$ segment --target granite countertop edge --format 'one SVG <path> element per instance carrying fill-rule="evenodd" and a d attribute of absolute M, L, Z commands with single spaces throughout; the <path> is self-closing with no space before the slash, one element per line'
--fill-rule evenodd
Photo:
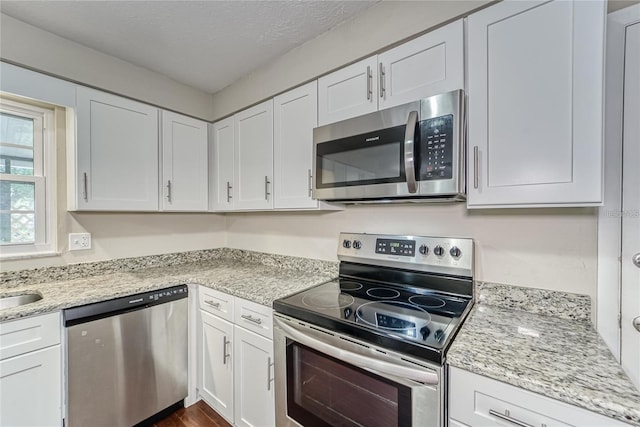
<path fill-rule="evenodd" d="M 460 330 L 447 354 L 447 363 L 452 366 L 508 384 L 635 426 L 640 426 L 640 393 L 633 385 L 598 334 L 589 323 L 570 319 L 563 319 L 491 305 L 476 304 Z"/>

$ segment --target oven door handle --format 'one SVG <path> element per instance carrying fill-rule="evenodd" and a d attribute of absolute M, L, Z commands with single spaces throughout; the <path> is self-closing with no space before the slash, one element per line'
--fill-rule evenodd
<path fill-rule="evenodd" d="M 404 151 L 404 157 L 405 175 L 409 193 L 417 193 L 417 185 L 415 173 L 415 130 L 418 118 L 418 112 L 414 110 L 409 113 L 405 130 Z"/>
<path fill-rule="evenodd" d="M 400 365 L 392 362 L 386 361 L 341 349 L 332 344 L 303 332 L 279 319 L 274 316 L 274 320 L 278 327 L 282 329 L 285 335 L 299 343 L 345 362 L 364 369 L 385 375 L 389 375 L 404 379 L 411 380 L 431 385 L 436 385 L 440 382 L 436 373 Z"/>

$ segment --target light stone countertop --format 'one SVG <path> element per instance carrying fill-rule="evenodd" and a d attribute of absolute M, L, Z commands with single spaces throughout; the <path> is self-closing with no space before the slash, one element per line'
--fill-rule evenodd
<path fill-rule="evenodd" d="M 447 364 L 503 382 L 640 427 L 640 394 L 618 364 L 604 342 L 589 322 L 565 319 L 483 304 L 476 304 L 447 353 Z"/>
<path fill-rule="evenodd" d="M 309 260 L 309 269 L 305 268 L 307 261 L 302 259 L 295 265 L 298 269 L 264 264 L 255 261 L 255 253 L 250 257 L 228 257 L 204 259 L 182 264 L 174 264 L 163 267 L 150 267 L 122 272 L 104 272 L 102 268 L 97 268 L 100 274 L 90 275 L 92 265 L 88 265 L 87 276 L 65 280 L 44 281 L 40 283 L 26 284 L 13 283 L 9 286 L 0 287 L 0 294 L 9 295 L 28 293 L 38 293 L 43 296 L 42 300 L 18 307 L 0 310 L 0 322 L 59 310 L 67 308 L 182 284 L 196 284 L 205 286 L 267 306 L 271 307 L 274 300 L 301 290 L 323 283 L 336 277 L 338 272 L 327 262 L 319 268 L 315 260 Z"/>

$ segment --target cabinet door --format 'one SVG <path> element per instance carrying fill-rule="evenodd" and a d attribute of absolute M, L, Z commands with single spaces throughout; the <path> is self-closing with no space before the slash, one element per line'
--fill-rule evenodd
<path fill-rule="evenodd" d="M 62 426 L 61 395 L 62 388 L 61 379 L 61 352 L 59 344 L 43 349 L 0 361 L 0 426 Z"/>
<path fill-rule="evenodd" d="M 234 120 L 233 116 L 212 125 L 212 148 L 210 151 L 210 163 L 211 167 L 210 174 L 210 210 L 225 211 L 232 210 L 234 207 L 233 189 L 234 185 L 234 145 L 235 143 Z"/>
<path fill-rule="evenodd" d="M 235 381 L 235 426 L 255 426 L 266 427 L 275 425 L 275 411 L 273 365 L 273 345 L 272 341 L 235 325 L 234 331 L 235 335 L 234 353 L 235 363 L 234 369 Z"/>
<path fill-rule="evenodd" d="M 260 104 L 236 114 L 234 118 L 235 130 L 235 163 L 233 196 L 235 200 L 234 205 L 235 209 L 258 210 L 273 209 L 273 199 L 273 100 L 269 100 Z"/>
<path fill-rule="evenodd" d="M 318 202 L 311 197 L 312 182 L 313 128 L 317 126 L 317 80 L 276 97 L 274 102 L 274 208 L 318 208 Z"/>
<path fill-rule="evenodd" d="M 468 78 L 469 126 L 468 207 L 561 206 L 585 206 L 599 204 L 602 199 L 603 55 L 606 2 L 556 0 L 545 2 L 504 1 L 468 17 Z"/>
<path fill-rule="evenodd" d="M 463 21 L 459 20 L 380 54 L 378 58 L 379 86 L 379 109 L 384 109 L 434 95 L 464 88 L 464 30 Z"/>
<path fill-rule="evenodd" d="M 80 210 L 152 211 L 158 209 L 159 180 L 158 175 L 158 110 L 154 107 L 80 86 L 77 90 L 76 192 L 76 208 Z"/>
<path fill-rule="evenodd" d="M 210 314 L 200 309 L 200 350 L 198 356 L 198 387 L 201 397 L 214 409 L 232 423 L 234 414 L 233 403 L 234 394 L 233 373 L 234 360 L 232 355 L 233 345 L 233 327 L 231 323 Z"/>
<path fill-rule="evenodd" d="M 318 81 L 318 125 L 320 126 L 376 111 L 378 107 L 377 66 L 377 56 L 363 60 L 322 77 Z"/>
<path fill-rule="evenodd" d="M 163 178 L 162 205 L 163 210 L 196 211 L 206 211 L 208 207 L 208 198 L 207 143 L 207 126 L 205 122 L 163 110 L 162 115 L 162 174 Z"/>

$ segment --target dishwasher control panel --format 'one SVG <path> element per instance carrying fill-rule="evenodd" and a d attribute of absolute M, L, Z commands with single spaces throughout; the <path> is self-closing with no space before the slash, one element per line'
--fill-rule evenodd
<path fill-rule="evenodd" d="M 142 309 L 156 305 L 188 297 L 188 289 L 187 285 L 179 285 L 175 286 L 136 294 L 71 308 L 63 310 L 63 317 L 65 327 L 113 316 L 127 312 Z"/>

